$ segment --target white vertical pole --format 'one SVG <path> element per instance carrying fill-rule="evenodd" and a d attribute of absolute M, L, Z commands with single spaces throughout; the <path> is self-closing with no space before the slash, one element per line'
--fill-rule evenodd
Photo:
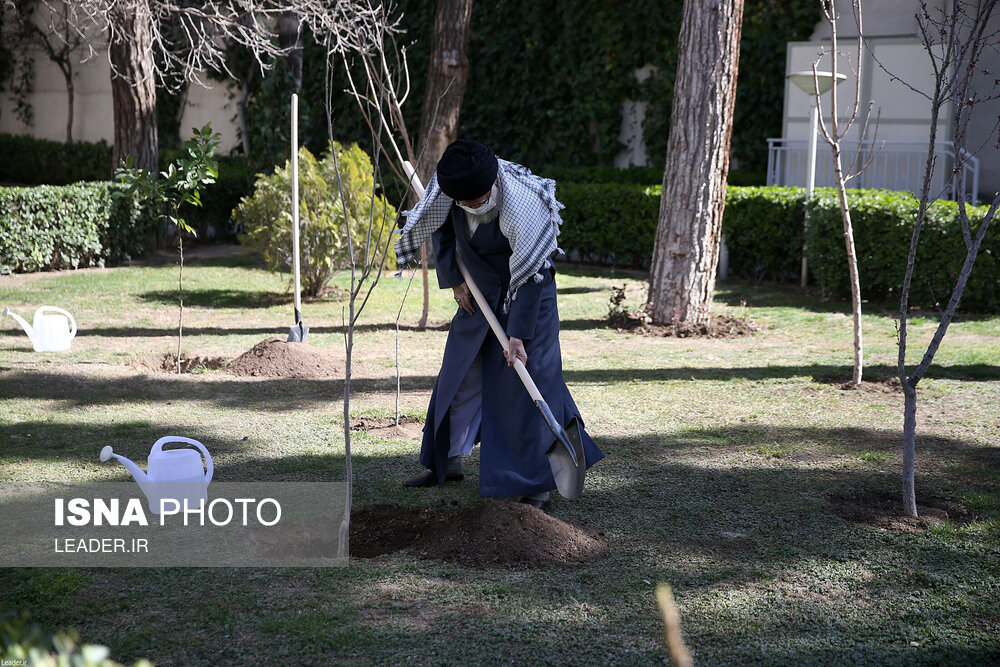
<path fill-rule="evenodd" d="M 299 203 L 298 180 L 298 125 L 297 120 L 298 98 L 297 94 L 292 94 L 291 99 L 291 171 L 292 193 L 292 229 L 293 251 L 294 297 L 294 308 L 295 324 L 299 324 L 301 320 L 300 250 L 299 229 Z"/>
<path fill-rule="evenodd" d="M 818 129 L 818 116 L 819 112 L 818 101 L 812 105 L 808 157 L 808 170 L 806 192 L 806 200 L 811 199 L 815 186 L 817 141 Z M 807 285 L 808 268 L 807 257 L 807 239 L 809 221 L 807 212 L 804 219 L 804 233 L 801 264 L 800 285 L 804 289 Z"/>

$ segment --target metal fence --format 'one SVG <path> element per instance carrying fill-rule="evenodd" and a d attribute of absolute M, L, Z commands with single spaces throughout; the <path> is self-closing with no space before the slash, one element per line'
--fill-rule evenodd
<path fill-rule="evenodd" d="M 868 159 L 873 160 L 860 175 L 850 181 L 848 186 L 854 188 L 873 188 L 917 192 L 922 181 L 927 153 L 927 142 L 876 141 L 856 142 L 843 141 L 841 145 L 843 163 L 845 170 L 858 153 L 857 164 L 861 165 Z M 961 161 L 956 161 L 954 142 L 937 142 L 936 159 L 932 181 L 931 196 L 954 200 L 957 180 L 955 169 L 957 163 L 964 172 L 964 199 L 969 202 L 975 202 L 978 196 L 979 184 L 979 159 L 963 150 Z M 808 139 L 768 138 L 767 185 L 792 186 L 805 187 L 808 173 Z M 835 185 L 830 148 L 819 141 L 816 153 L 816 187 L 831 187 Z"/>

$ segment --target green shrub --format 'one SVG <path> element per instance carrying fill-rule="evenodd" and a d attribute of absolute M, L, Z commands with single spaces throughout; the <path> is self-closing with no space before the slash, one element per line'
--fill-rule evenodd
<path fill-rule="evenodd" d="M 25 135 L 0 134 L 0 153 L 4 158 L 0 163 L 0 181 L 28 186 L 37 185 L 63 185 L 83 181 L 102 181 L 112 177 L 112 148 L 105 142 L 87 142 L 83 141 L 67 143 L 38 139 Z M 231 220 L 233 210 L 252 189 L 255 175 L 248 159 L 237 156 L 218 157 L 219 171 L 217 182 L 205 187 L 202 207 L 182 206 L 180 213 L 198 233 L 199 238 L 235 238 L 236 232 Z M 159 159 L 160 171 L 164 170 L 181 155 L 182 150 L 160 150 Z"/>
<path fill-rule="evenodd" d="M 610 166 L 594 167 L 547 166 L 538 170 L 538 174 L 544 177 L 553 179 L 560 183 L 564 182 L 577 183 L 613 183 L 643 185 L 661 185 L 664 174 L 663 167 L 651 167 L 631 166 L 624 169 Z M 730 170 L 728 177 L 728 185 L 747 186 L 763 185 L 767 182 L 765 172 Z"/>
<path fill-rule="evenodd" d="M 299 151 L 300 259 L 304 292 L 312 297 L 318 295 L 336 270 L 349 266 L 347 235 L 333 155 L 329 152 L 319 161 L 303 146 Z M 291 268 L 292 248 L 290 163 L 268 175 L 258 173 L 253 196 L 244 197 L 234 213 L 234 218 L 246 231 L 239 239 L 244 245 L 261 250 L 268 265 L 274 272 Z M 395 268 L 395 255 L 389 238 L 395 222 L 395 210 L 381 195 L 375 196 L 373 207 L 374 180 L 371 159 L 355 144 L 346 150 L 335 142 L 357 265 L 363 264 L 370 217 L 373 221 L 372 246 L 378 241 L 378 254 L 387 251 L 386 268 Z"/>
<path fill-rule="evenodd" d="M 857 251 L 862 295 L 866 300 L 899 300 L 918 202 L 910 193 L 876 190 L 850 190 L 848 194 Z M 920 237 L 909 303 L 931 310 L 943 309 L 947 304 L 966 255 L 956 202 L 939 201 L 929 206 Z M 835 189 L 819 189 L 807 206 L 810 212 L 809 251 L 810 270 L 826 293 L 843 298 L 850 293 L 840 210 Z M 996 256 L 1000 251 L 1000 223 L 992 221 L 961 301 L 961 310 L 967 312 L 1000 312 L 1000 265 Z M 970 207 L 967 210 L 974 229 L 989 207 Z"/>
<path fill-rule="evenodd" d="M 97 182 L 58 186 L 0 188 L 0 271 L 28 272 L 103 265 L 107 262 L 116 262 L 144 253 L 151 244 L 155 217 L 144 210 L 128 197 L 117 199 L 111 195 L 119 187 L 109 182 Z"/>
<path fill-rule="evenodd" d="M 558 183 L 557 196 L 566 207 L 559 245 L 575 260 L 645 269 L 650 265 L 659 211 L 660 188 L 623 184 Z M 723 224 L 732 273 L 749 279 L 796 280 L 800 272 L 806 195 L 803 188 L 729 186 Z M 854 189 L 848 193 L 854 227 L 863 298 L 874 301 L 891 302 L 898 300 L 918 202 L 908 193 Z M 931 309 L 945 306 L 966 255 L 955 202 L 939 201 L 930 207 L 921 236 L 910 302 Z M 834 189 L 818 189 L 810 204 L 809 265 L 812 278 L 829 296 L 849 297 L 848 273 L 839 205 Z M 1000 221 L 993 222 L 960 303 L 964 312 L 1000 312 Z M 987 209 L 970 207 L 969 214 L 975 226 Z"/>
<path fill-rule="evenodd" d="M 63 185 L 80 181 L 110 180 L 112 173 L 112 149 L 105 141 L 97 143 L 80 141 L 66 143 L 35 138 L 25 135 L 0 134 L 0 155 L 4 156 L 0 163 L 0 182 L 28 185 Z"/>
<path fill-rule="evenodd" d="M 729 256 L 729 269 L 731 273 L 749 279 L 794 280 L 799 277 L 803 242 L 804 192 L 801 188 L 769 187 L 728 187 L 723 225 Z"/>
<path fill-rule="evenodd" d="M 558 241 L 561 248 L 573 257 L 587 262 L 645 268 L 650 265 L 659 209 L 660 187 L 629 184 L 594 184 L 557 182 L 557 197 L 566 207 L 562 212 L 563 223 Z"/>
<path fill-rule="evenodd" d="M 198 237 L 203 239 L 224 238 L 235 238 L 237 234 L 232 219 L 233 212 L 242 198 L 252 193 L 254 182 L 254 173 L 248 159 L 238 156 L 217 156 L 213 158 L 218 162 L 218 175 L 215 183 L 205 186 L 203 190 L 202 205 L 198 207 L 185 204 L 181 207 L 180 214 L 197 233 Z M 182 151 L 172 150 L 161 150 L 159 156 L 160 170 L 165 170 L 168 165 L 182 156 Z"/>

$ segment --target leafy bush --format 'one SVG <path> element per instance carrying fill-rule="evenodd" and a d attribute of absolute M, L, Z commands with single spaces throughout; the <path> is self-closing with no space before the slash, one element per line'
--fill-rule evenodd
<path fill-rule="evenodd" d="M 732 274 L 751 279 L 795 280 L 799 277 L 803 242 L 804 192 L 801 188 L 773 187 L 728 187 L 723 225 L 729 254 L 729 267 Z"/>
<path fill-rule="evenodd" d="M 28 272 L 94 266 L 127 259 L 145 252 L 151 246 L 155 217 L 129 197 L 116 198 L 112 194 L 121 187 L 107 181 L 59 186 L 0 188 L 0 271 Z"/>
<path fill-rule="evenodd" d="M 203 239 L 224 238 L 231 239 L 237 237 L 237 229 L 232 220 L 233 211 L 239 204 L 242 198 L 252 193 L 254 182 L 254 172 L 248 159 L 238 156 L 215 156 L 218 166 L 217 182 L 204 186 L 201 207 L 184 204 L 180 209 L 180 214 L 197 233 L 198 237 Z M 160 170 L 166 170 L 169 164 L 175 162 L 182 157 L 182 152 L 174 150 L 161 150 L 159 156 Z"/>
<path fill-rule="evenodd" d="M 112 177 L 112 148 L 105 142 L 77 142 L 67 143 L 38 139 L 25 135 L 0 134 L 0 153 L 4 158 L 0 163 L 0 182 L 15 183 L 27 186 L 36 185 L 62 185 L 83 181 L 104 181 Z M 217 182 L 205 187 L 202 207 L 183 205 L 179 213 L 198 233 L 199 238 L 235 238 L 237 232 L 231 222 L 232 212 L 242 198 L 252 191 L 255 176 L 248 159 L 237 156 L 216 157 L 219 163 Z M 160 171 L 164 171 L 184 153 L 178 150 L 161 150 L 159 156 Z"/>
<path fill-rule="evenodd" d="M 108 658 L 110 651 L 106 646 L 90 644 L 78 645 L 80 640 L 79 633 L 73 628 L 48 636 L 36 623 L 32 623 L 27 613 L 19 613 L 12 609 L 5 609 L 0 614 L 0 656 L 3 665 L 31 665 L 39 667 L 60 667 L 66 665 L 77 667 L 119 667 L 119 663 L 113 661 Z M 152 667 L 152 663 L 144 659 L 138 659 L 133 663 L 133 667 Z"/>
<path fill-rule="evenodd" d="M 650 264 L 659 211 L 660 187 L 619 184 L 558 183 L 557 196 L 566 207 L 559 245 L 576 260 L 646 269 Z M 730 271 L 750 279 L 796 280 L 799 274 L 803 241 L 803 221 L 806 207 L 804 188 L 728 187 L 723 226 L 729 250 Z M 898 300 L 918 202 L 909 193 L 854 189 L 848 193 L 854 225 L 863 298 L 875 301 Z M 920 239 L 911 302 L 929 308 L 946 305 L 965 256 L 956 202 L 940 201 L 931 206 Z M 814 280 L 831 296 L 849 296 L 848 276 L 839 204 L 834 189 L 818 189 L 810 203 L 809 266 Z M 962 311 L 1000 312 L 1000 220 L 992 223 L 962 299 Z M 981 219 L 987 207 L 968 208 L 974 226 Z"/>
<path fill-rule="evenodd" d="M 329 153 L 318 161 L 306 147 L 299 149 L 299 201 L 301 262 L 303 289 L 310 296 L 318 295 L 336 270 L 349 266 L 347 232 L 333 153 Z M 246 231 L 239 239 L 244 245 L 261 250 L 269 267 L 275 271 L 287 270 L 292 264 L 292 232 L 290 162 L 270 175 L 258 174 L 254 194 L 244 198 L 234 212 L 234 218 Z M 380 254 L 386 252 L 386 268 L 395 268 L 395 254 L 389 239 L 395 220 L 395 209 L 380 195 L 375 196 L 373 205 L 374 180 L 371 159 L 356 144 L 347 149 L 335 143 L 355 253 L 364 253 L 367 246 L 369 219 L 373 220 L 370 245 Z M 361 265 L 362 259 L 358 256 L 356 263 Z"/>
<path fill-rule="evenodd" d="M 629 184 L 584 184 L 582 183 L 557 183 L 557 197 L 566 207 L 562 212 L 563 223 L 558 241 L 561 248 L 572 256 L 577 255 L 582 261 L 623 266 L 646 267 L 650 265 L 659 209 L 659 186 L 652 187 Z"/>
<path fill-rule="evenodd" d="M 547 166 L 538 170 L 538 175 L 554 179 L 558 182 L 585 183 L 614 183 L 644 185 L 661 185 L 664 174 L 663 167 L 647 167 L 633 166 L 622 168 L 607 166 L 595 167 Z M 765 185 L 767 175 L 763 172 L 730 170 L 728 176 L 729 185 L 749 186 L 754 185 Z"/>
<path fill-rule="evenodd" d="M 854 229 L 862 294 L 865 299 L 899 300 L 918 202 L 910 193 L 879 190 L 850 190 L 848 196 Z M 916 259 L 910 302 L 928 309 L 943 309 L 949 300 L 966 254 L 956 202 L 938 201 L 929 207 L 921 233 Z M 810 212 L 809 247 L 810 269 L 823 289 L 831 295 L 841 297 L 850 294 L 840 211 L 836 193 L 833 189 L 818 190 L 807 206 Z M 1000 251 L 1000 225 L 995 220 L 990 227 L 961 301 L 961 309 L 966 312 L 1000 312 L 1000 267 L 997 256 Z M 970 207 L 967 210 L 974 229 L 989 207 Z"/>
<path fill-rule="evenodd" d="M 80 181 L 109 180 L 112 174 L 112 149 L 105 141 L 97 143 L 80 141 L 66 143 L 35 138 L 25 135 L 0 134 L 0 155 L 4 156 L 0 163 L 0 182 L 28 185 L 63 185 Z"/>

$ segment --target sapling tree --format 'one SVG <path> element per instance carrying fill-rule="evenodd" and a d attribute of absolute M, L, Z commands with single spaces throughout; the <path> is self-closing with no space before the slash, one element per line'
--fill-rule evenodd
<path fill-rule="evenodd" d="M 954 316 L 986 234 L 1000 206 L 1000 194 L 995 194 L 989 208 L 976 223 L 971 220 L 965 199 L 965 164 L 972 155 L 966 150 L 969 143 L 968 128 L 973 115 L 985 102 L 997 99 L 1000 81 L 984 67 L 982 56 L 986 50 L 996 52 L 1000 46 L 1000 35 L 989 23 L 999 0 L 980 0 L 976 2 L 949 0 L 939 5 L 922 2 L 916 17 L 921 41 L 930 60 L 933 90 L 927 92 L 906 84 L 930 102 L 930 122 L 927 154 L 901 292 L 899 321 L 897 370 L 904 394 L 902 497 L 905 515 L 917 516 L 914 478 L 915 474 L 917 387 L 929 368 Z M 950 114 L 955 148 L 952 185 L 958 200 L 958 217 L 966 252 L 949 299 L 931 340 L 917 365 L 908 369 L 907 360 L 909 296 L 917 265 L 918 243 L 929 204 L 945 193 L 932 191 L 933 176 L 937 163 L 936 147 L 939 118 L 942 113 Z M 985 150 L 995 151 L 995 145 Z"/>
<path fill-rule="evenodd" d="M 853 159 L 845 168 L 843 159 L 842 142 L 859 118 L 861 103 L 861 82 L 860 63 L 863 46 L 862 0 L 852 0 L 852 9 L 858 26 L 858 40 L 856 58 L 849 65 L 855 77 L 855 88 L 849 114 L 842 120 L 838 104 L 838 93 L 837 79 L 840 74 L 838 42 L 838 15 L 834 0 L 821 0 L 823 16 L 830 28 L 831 42 L 827 53 L 822 54 L 812 66 L 815 103 L 818 109 L 822 110 L 822 100 L 820 78 L 817 67 L 827 54 L 830 59 L 830 74 L 832 78 L 830 118 L 828 123 L 822 112 L 818 113 L 820 134 L 831 149 L 833 165 L 834 180 L 841 212 L 852 299 L 854 354 L 852 385 L 861 385 L 863 369 L 862 304 L 858 264 L 851 213 L 846 191 L 847 183 L 861 173 L 873 161 L 875 153 L 871 153 L 863 164 L 857 164 L 861 153 L 860 147 L 867 136 L 873 103 L 869 102 L 867 110 L 863 115 L 859 141 L 859 150 L 855 152 Z"/>
<path fill-rule="evenodd" d="M 183 153 L 159 175 L 134 165 L 134 157 L 128 156 L 116 173 L 117 179 L 127 187 L 121 195 L 134 196 L 156 210 L 162 211 L 161 217 L 176 227 L 179 256 L 178 291 L 179 301 L 178 337 L 176 359 L 176 372 L 181 373 L 181 351 L 183 328 L 183 301 L 184 233 L 196 236 L 196 230 L 189 225 L 181 215 L 182 205 L 201 206 L 201 189 L 215 182 L 218 175 L 218 165 L 213 155 L 221 140 L 220 134 L 212 131 L 211 125 L 207 124 L 199 129 L 194 129 L 192 138 L 185 142 Z"/>

